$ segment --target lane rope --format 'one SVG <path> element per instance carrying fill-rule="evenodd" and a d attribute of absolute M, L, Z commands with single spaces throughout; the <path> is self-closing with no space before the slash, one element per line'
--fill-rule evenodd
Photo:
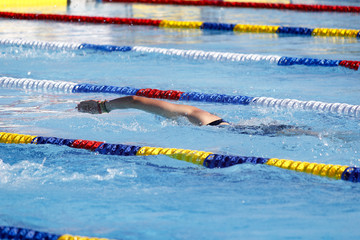
<path fill-rule="evenodd" d="M 33 229 L 22 228 L 10 226 L 0 226 L 0 239 L 17 240 L 109 240 L 105 238 L 100 238 L 77 236 L 67 234 L 61 235 L 44 232 L 32 230 Z"/>
<path fill-rule="evenodd" d="M 190 50 L 172 49 L 138 46 L 127 46 L 105 45 L 82 43 L 47 42 L 43 41 L 37 41 L 17 39 L 0 39 L 0 45 L 23 47 L 31 47 L 36 49 L 51 50 L 92 50 L 106 52 L 130 52 L 128 51 L 150 54 L 161 54 L 167 56 L 172 56 L 195 60 L 206 60 L 224 62 L 255 63 L 261 63 L 276 64 L 280 66 L 291 66 L 298 65 L 316 67 L 342 67 L 354 70 L 358 70 L 360 66 L 360 61 L 344 60 L 317 59 L 315 58 L 302 58 L 282 56 L 272 55 L 248 54 L 225 52 L 209 52 L 198 50 Z"/>
<path fill-rule="evenodd" d="M 338 37 L 343 37 L 360 38 L 360 30 L 352 29 L 340 29 L 318 28 L 297 27 L 277 26 L 260 25 L 238 24 L 203 22 L 182 21 L 160 20 L 148 19 L 126 18 L 91 16 L 60 15 L 56 14 L 21 13 L 6 12 L 0 12 L 0 18 L 18 19 L 25 20 L 43 20 L 63 22 L 73 22 L 82 23 L 103 24 L 130 25 L 142 25 L 166 28 L 202 29 L 203 30 L 232 31 L 236 32 L 257 33 L 289 34 L 293 35 L 306 36 Z"/>
<path fill-rule="evenodd" d="M 97 141 L 93 141 L 78 139 L 68 139 L 53 137 L 48 137 L 27 135 L 3 132 L 0 132 L 0 143 L 13 144 L 38 144 L 36 145 L 49 144 L 63 146 L 67 146 L 73 148 L 90 150 L 99 154 L 125 156 L 141 156 L 164 155 L 179 160 L 184 161 L 209 168 L 224 168 L 240 164 L 263 164 L 276 167 L 310 174 L 318 176 L 332 178 L 338 180 L 340 179 L 345 181 L 360 182 L 360 168 L 329 164 L 313 163 L 274 158 L 253 157 L 216 154 L 211 152 L 185 149 L 155 147 L 118 144 L 113 144 Z"/>
<path fill-rule="evenodd" d="M 318 101 L 304 101 L 293 99 L 279 99 L 268 97 L 252 97 L 240 95 L 211 94 L 195 92 L 186 92 L 175 90 L 163 90 L 147 88 L 142 89 L 130 87 L 120 87 L 104 85 L 86 84 L 85 83 L 79 84 L 71 82 L 44 80 L 37 80 L 26 78 L 22 78 L 0 77 L 0 87 L 4 88 L 25 89 L 29 89 L 43 91 L 52 91 L 66 93 L 99 93 L 140 96 L 150 98 L 184 101 L 191 101 L 240 105 L 244 105 L 265 107 L 298 110 L 304 110 L 318 112 L 323 112 L 359 118 L 360 116 L 360 105 L 354 105 L 343 103 L 329 103 Z"/>
<path fill-rule="evenodd" d="M 226 1 L 222 1 L 214 0 L 216 1 L 204 0 L 189 1 L 179 0 L 102 0 L 102 2 L 127 3 L 140 3 L 159 4 L 174 5 L 197 6 L 206 6 L 221 7 L 244 8 L 268 9 L 289 10 L 299 11 L 314 12 L 331 12 L 354 13 L 360 13 L 360 7 L 356 6 L 325 5 L 311 4 L 301 4 L 269 3 L 247 2 Z"/>

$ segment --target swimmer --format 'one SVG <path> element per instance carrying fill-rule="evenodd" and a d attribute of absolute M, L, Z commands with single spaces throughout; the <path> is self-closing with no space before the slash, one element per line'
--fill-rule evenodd
<path fill-rule="evenodd" d="M 132 108 L 148 112 L 153 114 L 162 116 L 170 119 L 174 119 L 181 116 L 185 117 L 193 124 L 199 126 L 207 125 L 210 126 L 230 126 L 230 129 L 242 134 L 266 135 L 270 136 L 279 134 L 284 135 L 303 135 L 301 134 L 318 136 L 318 133 L 313 132 L 308 129 L 283 124 L 279 124 L 263 125 L 265 124 L 251 126 L 245 125 L 239 125 L 231 124 L 221 118 L 220 117 L 193 106 L 188 105 L 176 104 L 157 99 L 153 99 L 137 96 L 127 96 L 118 98 L 108 101 L 97 101 L 93 100 L 83 101 L 78 104 L 77 108 L 79 112 L 95 114 L 109 113 L 114 110 Z"/>

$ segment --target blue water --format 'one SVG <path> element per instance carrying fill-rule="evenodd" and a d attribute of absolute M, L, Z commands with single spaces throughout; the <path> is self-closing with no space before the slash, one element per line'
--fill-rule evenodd
<path fill-rule="evenodd" d="M 360 237 L 358 219 L 360 215 L 359 184 L 333 180 L 268 166 L 240 165 L 224 169 L 208 169 L 162 156 L 140 157 L 127 157 L 99 155 L 83 150 L 57 146 L 15 145 L 0 144 L 0 224 L 29 228 L 59 234 L 69 234 L 120 239 L 340 239 L 347 237 Z M 322 113 L 241 106 L 188 102 L 190 104 L 214 113 L 234 123 L 254 124 L 275 122 L 310 127 L 320 136 L 278 136 L 274 137 L 238 134 L 224 129 L 192 126 L 183 119 L 173 121 L 135 110 L 116 111 L 106 115 L 79 114 L 74 108 L 79 101 L 90 99 L 113 99 L 115 95 L 89 94 L 64 94 L 49 92 L 24 91 L 16 89 L 0 89 L 0 131 L 47 136 L 84 139 L 146 146 L 169 147 L 199 150 L 236 155 L 282 158 L 310 162 L 359 166 L 360 133 L 358 119 Z M 132 53 L 105 53 L 86 51 L 48 51 L 22 47 L 0 46 L 0 76 L 53 80 L 122 86 L 245 95 L 360 104 L 359 72 L 343 68 L 325 68 L 300 66 L 280 67 L 275 65 L 247 64 L 192 60 L 156 55 Z M 152 27 L 136 27 L 11 20 L 0 19 L 1 38 L 142 46 L 287 56 L 353 60 L 360 60 L 359 39 L 280 36 L 269 34 L 240 34 L 194 30 L 160 29 Z M 59 13 L 90 15 L 149 18 L 312 27 L 328 27 L 358 29 L 360 14 L 328 13 L 312 13 L 251 9 L 231 9 L 161 6 L 154 8 L 144 5 L 101 4 L 93 2 L 81 3 L 73 2 L 68 11 Z M 354 1 L 341 1 L 345 5 L 360 5 Z M 333 5 L 337 1 L 319 1 Z"/>

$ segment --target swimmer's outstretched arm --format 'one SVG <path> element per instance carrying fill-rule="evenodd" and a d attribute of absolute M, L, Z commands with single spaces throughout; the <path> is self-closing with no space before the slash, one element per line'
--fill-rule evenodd
<path fill-rule="evenodd" d="M 221 118 L 208 112 L 192 106 L 179 104 L 175 104 L 168 102 L 160 100 L 136 96 L 128 96 L 114 99 L 109 101 L 100 102 L 93 100 L 84 101 L 79 103 L 77 107 L 79 112 L 85 112 L 95 114 L 113 111 L 111 110 L 132 108 L 141 110 L 158 115 L 168 118 L 175 118 L 181 116 L 187 117 L 190 122 L 196 125 L 206 125 Z"/>

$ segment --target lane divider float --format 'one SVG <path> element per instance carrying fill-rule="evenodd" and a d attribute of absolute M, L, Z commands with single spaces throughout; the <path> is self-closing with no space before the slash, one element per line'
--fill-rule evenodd
<path fill-rule="evenodd" d="M 313 58 L 302 58 L 271 55 L 247 54 L 224 52 L 209 52 L 198 50 L 190 50 L 172 49 L 138 46 L 127 46 L 105 45 L 82 43 L 47 42 L 43 41 L 20 40 L 0 39 L 0 45 L 5 45 L 23 47 L 32 47 L 37 49 L 56 50 L 93 50 L 107 52 L 130 52 L 128 51 L 151 54 L 163 54 L 161 55 L 180 57 L 196 60 L 208 60 L 226 62 L 239 62 L 254 63 L 259 62 L 263 63 L 276 64 L 280 66 L 290 66 L 297 65 L 317 67 L 343 67 L 357 71 L 360 66 L 360 61 L 342 60 L 319 59 Z"/>
<path fill-rule="evenodd" d="M 329 164 L 313 163 L 274 158 L 253 157 L 216 154 L 212 152 L 172 148 L 168 148 L 141 146 L 118 144 L 113 144 L 97 141 L 93 141 L 78 139 L 66 139 L 62 138 L 37 136 L 0 132 L 0 143 L 13 144 L 38 144 L 36 145 L 49 144 L 63 146 L 67 146 L 73 148 L 90 150 L 100 154 L 108 155 L 131 156 L 140 156 L 163 155 L 179 160 L 184 161 L 209 168 L 224 168 L 240 164 L 263 164 L 276 167 L 335 179 L 354 182 L 360 182 L 360 168 Z"/>
<path fill-rule="evenodd" d="M 37 231 L 29 229 L 10 226 L 0 226 L 0 239 L 17 240 L 109 240 L 105 238 L 95 238 L 91 237 L 75 236 L 67 234 L 61 235 L 44 232 Z"/>
<path fill-rule="evenodd" d="M 360 38 L 360 30 L 350 29 L 343 29 L 315 28 L 297 27 L 277 26 L 261 25 L 239 24 L 220 23 L 206 22 L 182 21 L 160 20 L 148 19 L 126 18 L 91 16 L 62 15 L 54 14 L 24 13 L 6 12 L 0 12 L 0 18 L 18 19 L 27 20 L 44 20 L 64 22 L 90 23 L 95 24 L 105 24 L 128 25 L 143 25 L 167 28 L 199 29 L 206 30 L 228 31 L 252 33 L 293 34 L 291 35 L 307 36 L 338 37 L 343 37 Z"/>
<path fill-rule="evenodd" d="M 52 91 L 66 93 L 103 93 L 110 94 L 140 96 L 150 98 L 184 101 L 191 101 L 240 105 L 244 105 L 266 107 L 285 109 L 301 110 L 305 110 L 317 112 L 323 112 L 359 118 L 360 116 L 360 105 L 354 105 L 343 103 L 329 103 L 318 101 L 304 101 L 293 99 L 279 99 L 268 97 L 252 97 L 240 95 L 211 94 L 195 92 L 186 92 L 175 90 L 163 90 L 147 88 L 120 87 L 104 85 L 86 84 L 79 84 L 71 82 L 44 80 L 37 80 L 26 78 L 22 78 L 0 77 L 0 87 L 4 88 L 27 89 L 46 91 Z"/>
<path fill-rule="evenodd" d="M 269 3 L 247 2 L 226 1 L 222 1 L 216 0 L 212 1 L 208 0 L 197 0 L 193 1 L 183 0 L 102 0 L 102 2 L 127 3 L 139 3 L 158 4 L 175 5 L 198 6 L 228 7 L 237 8 L 246 8 L 267 9 L 290 10 L 298 11 L 315 12 L 331 12 L 354 13 L 360 13 L 360 7 L 356 6 L 325 5 L 311 4 L 301 4 Z"/>

